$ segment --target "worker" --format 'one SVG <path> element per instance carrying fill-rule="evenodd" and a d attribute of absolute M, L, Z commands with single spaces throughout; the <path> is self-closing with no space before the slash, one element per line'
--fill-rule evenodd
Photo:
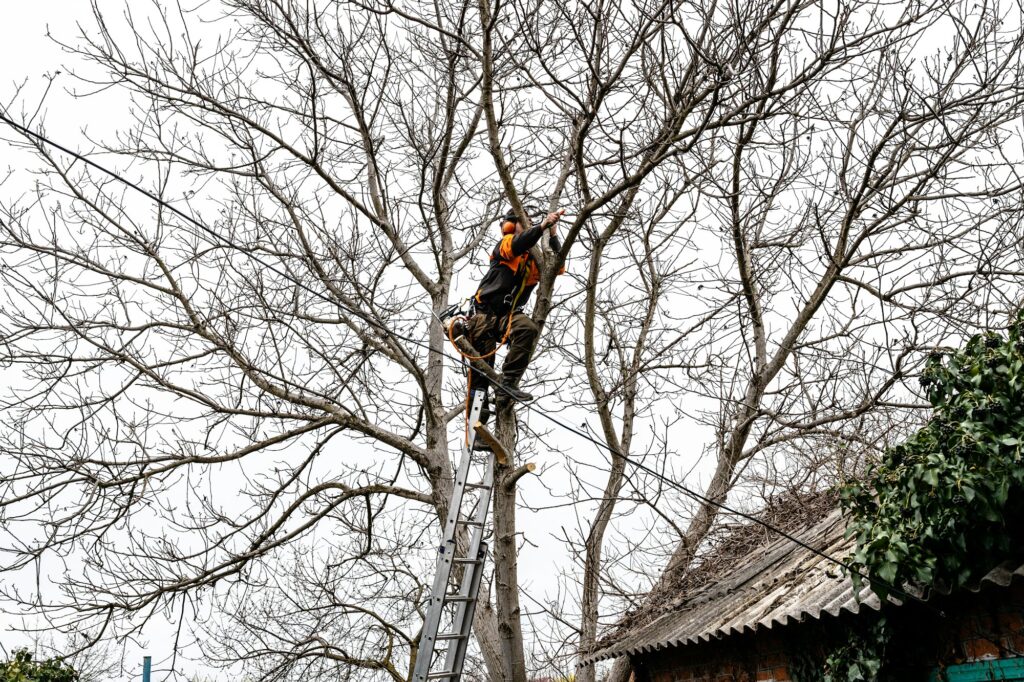
<path fill-rule="evenodd" d="M 496 401 L 508 400 L 527 401 L 531 399 L 530 395 L 514 387 L 530 363 L 532 348 L 539 331 L 535 322 L 523 310 L 540 278 L 539 268 L 530 251 L 545 234 L 549 234 L 549 245 L 555 252 L 561 248 L 556 229 L 564 210 L 549 213 L 539 224 L 527 227 L 521 223 L 512 209 L 501 220 L 502 238 L 491 252 L 489 268 L 473 298 L 473 313 L 466 325 L 466 335 L 473 347 L 494 367 L 494 351 L 499 343 L 507 343 L 509 347 L 502 369 L 502 385 L 497 389 L 494 397 Z M 482 372 L 470 372 L 470 390 L 487 390 L 491 382 Z M 486 402 L 480 420 L 485 423 L 491 412 Z M 565 273 L 562 267 L 558 274 Z"/>

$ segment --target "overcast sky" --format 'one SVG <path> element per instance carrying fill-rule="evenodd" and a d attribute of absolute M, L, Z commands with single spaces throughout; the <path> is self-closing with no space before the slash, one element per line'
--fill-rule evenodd
<path fill-rule="evenodd" d="M 18 113 L 41 96 L 49 75 L 64 71 L 56 80 L 45 107 L 47 131 L 52 138 L 76 150 L 90 149 L 84 133 L 106 139 L 129 121 L 114 94 L 107 93 L 81 101 L 71 98 L 62 89 L 75 85 L 65 72 L 78 58 L 68 56 L 46 36 L 48 31 L 61 40 L 73 43 L 78 40 L 77 20 L 91 30 L 92 18 L 88 0 L 39 0 L 29 3 L 5 0 L 0 32 L 0 103 L 7 107 L 19 86 L 26 85 L 13 110 Z M 554 539 L 563 534 L 559 526 L 577 527 L 576 510 L 559 508 L 533 513 L 523 512 L 518 522 L 528 541 L 521 557 L 520 571 L 529 595 L 523 601 L 523 609 L 532 609 L 531 598 L 545 601 L 545 594 L 553 592 L 559 572 L 573 569 L 563 544 Z M 124 654 L 124 672 L 113 679 L 138 679 L 141 673 L 142 654 L 151 653 L 160 668 L 166 666 L 172 652 L 174 627 L 168 622 L 152 622 L 139 642 L 129 645 Z M 529 454 L 529 459 L 552 468 L 538 481 L 528 479 L 521 485 L 525 504 L 542 507 L 562 502 L 556 496 L 561 487 L 560 455 L 543 451 Z M 577 457 L 600 468 L 606 456 L 594 447 L 564 434 L 551 440 L 563 447 L 572 447 Z M 676 437 L 680 469 L 687 471 L 706 440 L 701 433 L 688 433 L 686 438 Z M 30 155 L 12 153 L 7 145 L 0 143 L 0 178 L 30 162 Z M 0 201 L 7 201 L 30 181 L 30 177 L 20 172 L 0 187 Z M 10 634 L 10 617 L 0 621 L 0 641 L 8 650 L 26 639 Z M 129 0 L 98 0 L 100 6 L 115 12 Z M 582 420 L 582 414 L 559 415 L 577 427 Z M 549 426 L 537 418 L 530 423 L 539 429 Z M 698 487 L 699 470 L 687 481 Z M 145 205 L 139 203 L 139 213 L 145 218 Z M 656 424 L 645 423 L 638 428 L 650 428 Z M 0 138 L 10 138 L 6 130 Z"/>
<path fill-rule="evenodd" d="M 20 87 L 26 98 L 19 97 L 11 112 L 18 114 L 27 101 L 36 102 L 44 90 L 48 77 L 61 70 L 68 57 L 62 49 L 46 36 L 49 31 L 57 38 L 70 40 L 77 35 L 76 20 L 86 20 L 90 4 L 84 0 L 42 0 L 28 3 L 5 0 L 3 4 L 3 19 L 0 23 L 0 101 L 7 108 Z M 47 129 L 54 137 L 76 135 L 82 122 L 92 116 L 81 108 L 72 106 L 69 98 L 57 87 L 51 91 L 46 112 Z M 8 652 L 17 647 L 32 644 L 28 635 L 11 632 L 20 623 L 10 614 L 0 611 L 0 645 Z M 7 143 L 0 143 L 0 178 L 6 177 L 10 170 L 16 170 L 26 163 L 31 163 L 31 157 L 26 153 L 13 151 Z M 142 646 L 131 646 L 126 651 L 125 670 L 120 679 L 141 679 Z M 6 200 L 15 195 L 28 179 L 22 174 L 14 174 L 0 189 L 0 200 Z M 4 129 L 0 138 L 10 139 L 10 132 Z M 83 107 L 87 111 L 93 105 Z"/>
<path fill-rule="evenodd" d="M 92 28 L 92 16 L 87 0 L 42 0 L 27 3 L 5 0 L 0 27 L 0 103 L 9 107 L 19 87 L 23 88 L 12 108 L 15 118 L 28 106 L 37 103 L 45 89 L 48 77 L 56 76 L 44 109 L 47 133 L 54 140 L 80 152 L 90 149 L 85 133 L 101 139 L 129 123 L 112 94 L 103 94 L 82 100 L 73 99 L 63 88 L 81 87 L 69 77 L 69 67 L 79 70 L 82 66 L 77 56 L 70 56 L 47 36 L 48 32 L 56 39 L 72 43 L 77 41 L 80 30 L 75 24 L 80 21 L 88 32 Z M 544 600 L 544 590 L 555 591 L 558 572 L 572 569 L 563 546 L 553 538 L 562 534 L 559 525 L 575 527 L 577 520 L 571 509 L 560 509 L 544 514 L 522 513 L 519 523 L 529 541 L 521 555 L 520 571 L 525 584 L 542 587 L 530 590 L 529 598 Z M 168 665 L 175 628 L 170 623 L 153 621 L 146 629 L 144 637 L 124 650 L 124 670 L 112 679 L 141 679 L 142 655 L 152 654 L 158 669 Z M 0 201 L 8 201 L 30 186 L 31 177 L 17 170 L 36 165 L 29 153 L 13 151 L 7 143 L 0 143 L 0 179 L 15 171 L 0 188 Z M 10 632 L 17 623 L 7 614 L 0 613 L 0 642 L 7 651 L 30 642 L 26 635 Z M 543 506 L 562 502 L 549 496 L 547 485 L 526 483 L 521 486 L 530 506 Z M 560 459 L 556 453 L 536 452 L 529 457 L 543 467 L 559 467 Z M 604 456 L 588 443 L 576 443 L 581 453 L 592 453 L 593 463 L 599 465 Z M 114 11 L 124 6 L 124 0 L 99 0 L 100 6 Z M 560 473 L 550 470 L 544 481 L 549 487 Z M 526 598 L 522 607 L 531 611 L 535 605 Z M 184 669 L 212 673 L 185 664 Z M 11 139 L 10 133 L 4 130 L 0 138 Z M 548 424 L 538 423 L 538 427 L 547 429 Z M 565 442 L 561 436 L 556 442 Z"/>

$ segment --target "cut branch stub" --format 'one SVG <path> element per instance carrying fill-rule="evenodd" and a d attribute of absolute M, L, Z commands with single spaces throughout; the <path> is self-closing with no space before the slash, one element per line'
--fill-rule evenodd
<path fill-rule="evenodd" d="M 479 438 L 485 442 L 491 448 L 498 463 L 504 465 L 508 465 L 510 460 L 509 454 L 502 444 L 486 427 L 482 422 L 477 421 L 474 425 L 474 430 Z"/>

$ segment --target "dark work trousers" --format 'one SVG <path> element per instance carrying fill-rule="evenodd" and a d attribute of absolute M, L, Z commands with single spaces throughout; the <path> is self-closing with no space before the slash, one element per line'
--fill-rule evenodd
<path fill-rule="evenodd" d="M 538 327 L 529 316 L 521 312 L 513 312 L 508 340 L 509 348 L 502 369 L 505 379 L 510 383 L 518 380 L 526 369 L 531 358 L 531 348 L 539 332 Z M 508 324 L 508 317 L 499 316 L 478 312 L 468 322 L 468 340 L 481 355 L 491 354 L 485 361 L 493 367 L 495 358 L 492 353 L 504 335 Z M 486 390 L 491 382 L 485 375 L 471 370 L 471 390 Z"/>

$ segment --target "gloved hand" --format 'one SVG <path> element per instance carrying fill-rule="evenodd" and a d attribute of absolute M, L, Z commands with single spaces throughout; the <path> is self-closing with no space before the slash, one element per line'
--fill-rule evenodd
<path fill-rule="evenodd" d="M 542 222 L 542 227 L 550 227 L 550 233 L 552 237 L 556 236 L 556 224 L 565 213 L 565 209 L 561 209 L 557 211 L 549 213 Z"/>

